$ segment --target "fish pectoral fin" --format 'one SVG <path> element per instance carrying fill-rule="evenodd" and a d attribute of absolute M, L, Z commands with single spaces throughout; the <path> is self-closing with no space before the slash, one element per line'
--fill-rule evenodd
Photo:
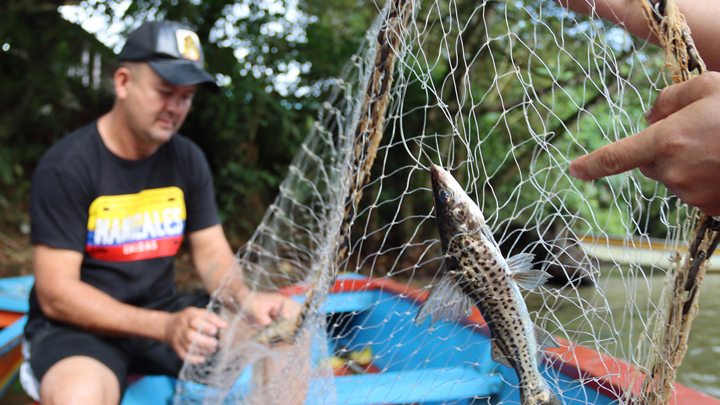
<path fill-rule="evenodd" d="M 542 328 L 537 325 L 534 325 L 534 330 L 535 340 L 540 350 L 545 350 L 551 348 L 559 348 L 560 346 L 556 339 L 548 332 Z"/>
<path fill-rule="evenodd" d="M 498 344 L 497 344 L 495 339 L 493 339 L 491 345 L 491 357 L 494 362 L 501 364 L 507 367 L 512 368 L 510 361 L 508 360 L 508 356 L 504 353 Z"/>
<path fill-rule="evenodd" d="M 553 276 L 542 270 L 531 269 L 529 268 L 522 270 L 518 270 L 513 272 L 511 267 L 512 274 L 511 278 L 518 286 L 524 289 L 532 290 L 546 283 Z"/>
<path fill-rule="evenodd" d="M 523 272 L 532 270 L 532 261 L 536 255 L 529 253 L 521 253 L 513 256 L 507 259 L 507 263 L 508 267 L 512 273 Z"/>
<path fill-rule="evenodd" d="M 535 255 L 528 253 L 522 253 L 513 256 L 507 260 L 507 264 L 512 276 L 513 281 L 520 287 L 525 289 L 532 290 L 544 284 L 548 279 L 552 277 L 550 274 L 542 270 L 532 269 L 532 261 Z"/>
<path fill-rule="evenodd" d="M 455 276 L 445 274 L 438 284 L 432 287 L 426 301 L 421 305 L 415 320 L 416 326 L 424 322 L 429 314 L 431 317 L 431 325 L 440 320 L 454 321 L 469 317 L 472 313 L 473 304 L 471 299 L 464 293 Z"/>

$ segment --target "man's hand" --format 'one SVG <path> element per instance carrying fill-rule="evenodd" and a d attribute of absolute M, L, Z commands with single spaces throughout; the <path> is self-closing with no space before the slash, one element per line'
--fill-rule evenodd
<path fill-rule="evenodd" d="M 717 40 L 719 30 L 717 22 L 720 17 L 720 2 L 700 0 L 676 0 L 675 3 L 686 19 L 696 46 L 708 69 L 712 71 L 720 71 L 720 41 Z M 651 33 L 641 6 L 637 0 L 552 0 L 560 5 L 573 11 L 587 15 L 593 13 L 613 23 L 617 24 L 642 40 L 647 40 L 658 46 L 660 41 Z"/>
<path fill-rule="evenodd" d="M 188 307 L 181 311 L 170 313 L 166 324 L 165 333 L 165 340 L 176 352 L 182 360 L 186 360 L 192 363 L 199 364 L 205 362 L 205 356 L 209 355 L 215 352 L 218 347 L 218 341 L 216 337 L 220 329 L 224 329 L 228 327 L 227 323 L 221 318 L 215 314 L 209 313 L 204 309 L 193 307 Z M 190 354 L 189 351 L 194 340 L 196 343 L 197 354 Z"/>
<path fill-rule="evenodd" d="M 720 215 L 720 73 L 708 72 L 689 81 L 669 86 L 661 91 L 654 105 L 646 115 L 646 120 L 652 125 L 643 131 L 601 148 L 572 162 L 569 169 L 571 175 L 582 180 L 591 180 L 623 172 L 638 167 L 645 176 L 661 182 L 684 202 L 699 208 L 709 216 Z"/>
<path fill-rule="evenodd" d="M 272 320 L 281 316 L 284 318 L 294 320 L 298 318 L 302 307 L 296 302 L 279 294 L 275 293 L 249 292 L 244 297 L 243 309 L 251 322 L 263 327 L 270 324 Z"/>
<path fill-rule="evenodd" d="M 585 15 L 589 15 L 594 12 L 599 16 L 615 23 L 624 23 L 632 18 L 642 18 L 644 23 L 644 16 L 640 5 L 637 0 L 552 0 L 556 3 L 568 9 Z"/>
<path fill-rule="evenodd" d="M 644 40 L 649 40 L 658 46 L 658 40 L 651 34 L 641 6 L 639 1 L 635 0 L 552 0 L 556 3 L 570 10 L 586 15 L 590 15 L 594 13 L 602 18 L 606 19 L 613 23 L 621 26 L 631 33 Z"/>

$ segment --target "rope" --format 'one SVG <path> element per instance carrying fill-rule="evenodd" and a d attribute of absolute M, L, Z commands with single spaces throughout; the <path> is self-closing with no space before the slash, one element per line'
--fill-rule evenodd
<path fill-rule="evenodd" d="M 673 0 L 661 0 L 653 4 L 650 0 L 640 0 L 641 5 L 649 27 L 659 40 L 662 47 L 665 51 L 665 65 L 670 68 L 672 74 L 671 79 L 676 83 L 686 81 L 695 76 L 706 71 L 707 69 L 697 50 L 691 37 L 691 31 L 684 17 Z"/>
<path fill-rule="evenodd" d="M 354 139 L 355 151 L 349 168 L 352 172 L 347 187 L 348 192 L 345 204 L 345 217 L 342 223 L 340 232 L 341 244 L 336 261 L 339 265 L 344 259 L 351 247 L 350 235 L 353 223 L 357 215 L 357 208 L 363 193 L 362 188 L 367 184 L 383 133 L 383 126 L 393 80 L 394 65 L 397 58 L 397 51 L 403 35 L 407 33 L 405 26 L 412 10 L 413 0 L 390 0 L 389 9 L 378 34 L 376 48 L 375 61 L 364 99 Z"/>
<path fill-rule="evenodd" d="M 680 263 L 679 258 L 668 274 L 668 280 L 661 301 L 658 316 L 652 336 L 653 345 L 646 368 L 647 372 L 643 382 L 640 394 L 646 398 L 643 402 L 639 397 L 630 401 L 650 405 L 669 404 L 673 392 L 676 374 L 688 349 L 687 343 L 692 324 L 699 311 L 698 300 L 703 280 L 709 265 L 708 261 L 720 241 L 720 222 L 694 208 L 687 219 L 692 231 L 688 239 L 690 242 L 688 252 Z M 675 83 L 684 82 L 707 70 L 692 40 L 690 28 L 673 0 L 661 0 L 654 4 L 647 0 L 640 0 L 649 27 L 659 40 L 665 52 L 665 66 L 669 68 L 672 74 L 671 78 Z"/>
<path fill-rule="evenodd" d="M 413 0 L 390 0 L 388 9 L 378 33 L 374 65 L 371 71 L 367 89 L 363 98 L 362 108 L 354 138 L 354 152 L 348 165 L 349 175 L 345 187 L 347 193 L 344 218 L 340 226 L 339 247 L 335 262 L 339 264 L 346 258 L 350 249 L 350 235 L 357 212 L 357 208 L 363 193 L 362 188 L 367 184 L 383 133 L 383 126 L 393 80 L 393 75 L 398 47 L 402 38 L 407 32 L 405 27 L 412 10 Z M 316 285 L 311 285 L 299 318 L 295 321 L 280 317 L 266 327 L 258 331 L 252 339 L 260 343 L 271 345 L 283 342 L 292 343 L 296 338 L 297 330 L 301 327 L 309 313 Z M 329 284 L 330 288 L 335 283 L 331 281 Z"/>

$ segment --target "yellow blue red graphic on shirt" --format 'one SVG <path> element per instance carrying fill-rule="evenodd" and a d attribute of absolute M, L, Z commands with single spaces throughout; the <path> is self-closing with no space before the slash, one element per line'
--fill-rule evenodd
<path fill-rule="evenodd" d="M 92 257 L 99 260 L 117 262 L 135 261 L 175 255 L 181 245 L 185 228 L 186 210 L 183 191 L 177 187 L 168 187 L 141 191 L 137 194 L 102 196 L 94 200 L 89 209 L 88 234 L 86 246 L 86 252 Z"/>

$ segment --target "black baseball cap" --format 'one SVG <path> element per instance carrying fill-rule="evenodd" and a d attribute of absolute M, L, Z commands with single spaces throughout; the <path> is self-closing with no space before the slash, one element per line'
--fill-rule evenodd
<path fill-rule="evenodd" d="M 147 21 L 129 35 L 125 44 L 117 59 L 121 61 L 145 61 L 166 81 L 175 85 L 183 85 L 203 84 L 215 92 L 219 90 L 215 78 L 204 69 L 204 57 L 202 48 L 197 34 L 188 27 L 178 22 L 172 21 Z"/>

